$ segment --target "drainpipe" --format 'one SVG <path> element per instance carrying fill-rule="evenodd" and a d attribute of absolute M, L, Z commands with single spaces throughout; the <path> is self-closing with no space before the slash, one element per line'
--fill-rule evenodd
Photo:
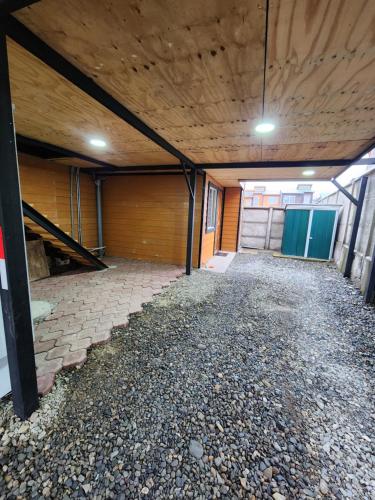
<path fill-rule="evenodd" d="M 96 187 L 96 200 L 97 218 L 97 222 L 98 244 L 98 249 L 99 257 L 103 257 L 104 253 L 103 234 L 102 208 L 102 180 L 97 178 L 94 180 Z"/>

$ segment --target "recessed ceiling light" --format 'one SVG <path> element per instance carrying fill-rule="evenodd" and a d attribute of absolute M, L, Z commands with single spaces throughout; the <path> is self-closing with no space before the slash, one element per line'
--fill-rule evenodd
<path fill-rule="evenodd" d="M 106 142 L 104 140 L 96 138 L 90 139 L 90 144 L 96 147 L 100 147 L 102 148 L 106 146 Z"/>
<path fill-rule="evenodd" d="M 301 173 L 305 176 L 311 176 L 315 174 L 315 171 L 313 170 L 306 170 Z"/>
<path fill-rule="evenodd" d="M 261 133 L 267 133 L 271 132 L 275 129 L 275 125 L 273 123 L 267 122 L 261 122 L 263 123 L 259 123 L 255 128 L 256 132 Z"/>

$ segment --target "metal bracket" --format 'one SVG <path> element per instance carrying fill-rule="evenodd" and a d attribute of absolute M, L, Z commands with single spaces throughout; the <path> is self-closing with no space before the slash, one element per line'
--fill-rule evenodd
<path fill-rule="evenodd" d="M 185 177 L 186 183 L 190 193 L 190 195 L 193 199 L 195 198 L 191 184 L 189 180 L 188 176 L 184 162 L 181 162 L 181 167 L 183 171 Z"/>

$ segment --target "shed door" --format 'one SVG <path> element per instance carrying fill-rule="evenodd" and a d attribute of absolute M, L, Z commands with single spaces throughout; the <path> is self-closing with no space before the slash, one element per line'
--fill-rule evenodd
<path fill-rule="evenodd" d="M 282 252 L 284 255 L 299 256 L 304 256 L 308 229 L 309 215 L 309 210 L 286 210 L 282 246 Z"/>
<path fill-rule="evenodd" d="M 307 257 L 325 259 L 329 259 L 336 215 L 336 211 L 326 210 L 318 210 L 314 209 L 312 218 Z"/>

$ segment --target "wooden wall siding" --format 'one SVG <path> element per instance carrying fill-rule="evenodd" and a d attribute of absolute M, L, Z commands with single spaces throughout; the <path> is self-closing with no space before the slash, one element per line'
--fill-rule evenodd
<path fill-rule="evenodd" d="M 188 208 L 188 192 L 184 177 L 180 175 L 160 176 L 155 175 L 145 176 L 135 176 L 107 177 L 103 184 L 103 219 L 104 239 L 107 255 L 152 261 L 157 261 L 185 265 L 186 257 L 187 222 Z M 194 244 L 193 262 L 196 268 L 198 264 L 201 212 L 202 176 L 198 176 L 195 219 Z"/>
<path fill-rule="evenodd" d="M 26 155 L 20 153 L 19 158 L 21 190 L 23 199 L 64 231 L 71 235 L 70 198 L 70 177 L 69 168 L 55 163 Z M 82 222 L 83 244 L 87 247 L 97 247 L 95 187 L 91 177 L 81 174 L 81 202 Z M 75 232 L 75 237 L 77 240 L 77 235 Z"/>
<path fill-rule="evenodd" d="M 84 246 L 88 248 L 95 248 L 98 246 L 97 235 L 97 222 L 96 199 L 95 186 L 92 177 L 81 173 L 80 177 L 81 199 L 81 213 L 82 237 Z"/>
<path fill-rule="evenodd" d="M 225 251 L 237 252 L 238 234 L 238 228 L 242 188 L 237 188 L 228 187 L 225 189 L 224 204 L 223 226 L 222 235 L 222 242 L 221 249 Z"/>
<path fill-rule="evenodd" d="M 183 2 L 154 0 L 125 2 L 78 0 L 45 0 L 15 13 L 18 19 L 133 111 L 196 162 L 218 162 L 241 161 L 351 158 L 363 149 L 375 135 L 374 113 L 375 36 L 375 2 L 370 0 L 272 0 L 269 4 L 268 46 L 265 93 L 265 115 L 277 123 L 278 129 L 262 141 L 254 132 L 254 126 L 262 116 L 266 0 L 251 1 L 247 0 L 194 0 Z M 55 90 L 44 86 L 33 88 L 33 98 L 38 102 L 45 92 Z M 30 70 L 35 81 L 41 81 L 34 61 Z M 115 142 L 120 152 L 124 137 L 121 133 L 121 141 Z M 22 76 L 14 74 L 22 84 Z M 136 157 L 143 155 L 138 148 Z"/>
<path fill-rule="evenodd" d="M 202 240 L 201 261 L 201 265 L 204 266 L 207 262 L 214 254 L 215 232 L 206 233 L 206 222 L 207 212 L 208 190 L 208 186 L 210 182 L 221 189 L 223 189 L 220 183 L 215 179 L 209 175 L 206 175 L 205 197 L 203 211 L 203 223 Z"/>
<path fill-rule="evenodd" d="M 145 137 L 72 84 L 66 80 L 14 42 L 8 39 L 9 61 L 12 99 L 15 104 L 15 120 L 17 133 L 69 149 L 119 166 L 143 164 L 176 164 L 175 158 Z M 88 143 L 91 137 L 99 137 L 106 140 L 108 146 L 102 149 L 93 147 Z M 87 166 L 87 162 L 74 161 L 75 166 Z M 68 162 L 70 166 L 74 160 L 70 158 Z"/>

